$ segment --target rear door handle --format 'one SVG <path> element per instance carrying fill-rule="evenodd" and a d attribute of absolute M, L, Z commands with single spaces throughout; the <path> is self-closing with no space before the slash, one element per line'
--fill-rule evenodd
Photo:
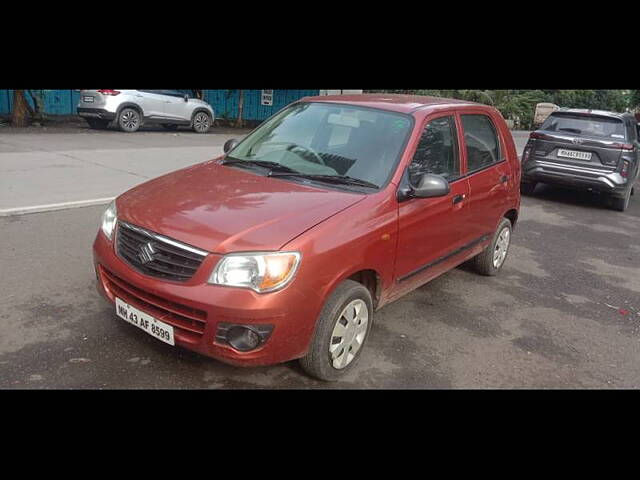
<path fill-rule="evenodd" d="M 463 193 L 462 195 L 458 195 L 453 198 L 453 203 L 454 205 L 459 203 L 463 201 L 466 197 Z"/>

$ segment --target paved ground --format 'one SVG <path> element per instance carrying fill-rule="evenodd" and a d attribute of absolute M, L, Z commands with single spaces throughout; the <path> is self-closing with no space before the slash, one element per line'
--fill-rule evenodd
<path fill-rule="evenodd" d="M 221 128 L 212 130 L 209 134 L 201 135 L 184 128 L 172 134 L 159 127 L 149 127 L 134 134 L 125 134 L 118 131 L 96 131 L 83 126 L 72 127 L 18 129 L 0 128 L 0 215 L 14 212 L 20 209 L 61 204 L 72 202 L 103 203 L 140 183 L 168 172 L 210 159 L 222 153 L 222 146 L 227 139 L 243 137 L 248 132 Z"/>
<path fill-rule="evenodd" d="M 624 214 L 606 210 L 595 196 L 542 187 L 531 197 L 525 197 L 510 256 L 500 277 L 483 278 L 462 267 L 446 274 L 380 311 L 358 370 L 336 385 L 317 382 L 303 375 L 295 362 L 271 367 L 239 369 L 161 343 L 116 317 L 111 306 L 95 293 L 90 250 L 104 206 L 0 218 L 0 326 L 0 388 L 558 388 L 640 388 L 640 380 L 640 224 L 640 197 L 633 198 L 630 209 Z M 80 151 L 72 143 L 65 151 Z"/>

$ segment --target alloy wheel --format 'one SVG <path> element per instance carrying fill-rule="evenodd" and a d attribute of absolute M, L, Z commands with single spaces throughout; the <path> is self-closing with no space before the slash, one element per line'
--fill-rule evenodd
<path fill-rule="evenodd" d="M 205 113 L 198 113 L 194 119 L 194 129 L 198 132 L 206 132 L 209 128 L 210 123 L 209 116 Z"/>
<path fill-rule="evenodd" d="M 137 129 L 139 122 L 139 117 L 137 113 L 133 110 L 126 110 L 121 116 L 121 126 L 126 130 L 132 131 Z"/>

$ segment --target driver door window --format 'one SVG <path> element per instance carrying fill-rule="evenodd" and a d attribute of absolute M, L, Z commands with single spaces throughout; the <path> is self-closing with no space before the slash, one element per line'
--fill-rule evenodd
<path fill-rule="evenodd" d="M 440 175 L 450 182 L 460 177 L 461 173 L 460 168 L 459 153 L 455 120 L 453 116 L 447 116 L 434 119 L 428 123 L 423 132 L 409 169 L 409 179 L 412 186 L 417 186 L 423 174 L 435 174 Z"/>

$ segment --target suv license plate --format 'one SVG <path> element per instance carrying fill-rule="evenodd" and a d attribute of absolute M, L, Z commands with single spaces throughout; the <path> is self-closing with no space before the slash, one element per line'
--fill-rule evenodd
<path fill-rule="evenodd" d="M 90 96 L 85 96 L 84 95 L 83 100 L 86 103 L 90 103 L 94 102 L 94 97 Z"/>
<path fill-rule="evenodd" d="M 590 160 L 592 156 L 592 153 L 561 149 L 558 152 L 558 157 L 562 157 L 574 159 L 585 160 Z"/>
<path fill-rule="evenodd" d="M 116 297 L 116 312 L 118 316 L 141 329 L 152 336 L 160 340 L 173 346 L 175 345 L 174 336 L 174 330 L 173 326 L 166 324 L 139 310 Z"/>

